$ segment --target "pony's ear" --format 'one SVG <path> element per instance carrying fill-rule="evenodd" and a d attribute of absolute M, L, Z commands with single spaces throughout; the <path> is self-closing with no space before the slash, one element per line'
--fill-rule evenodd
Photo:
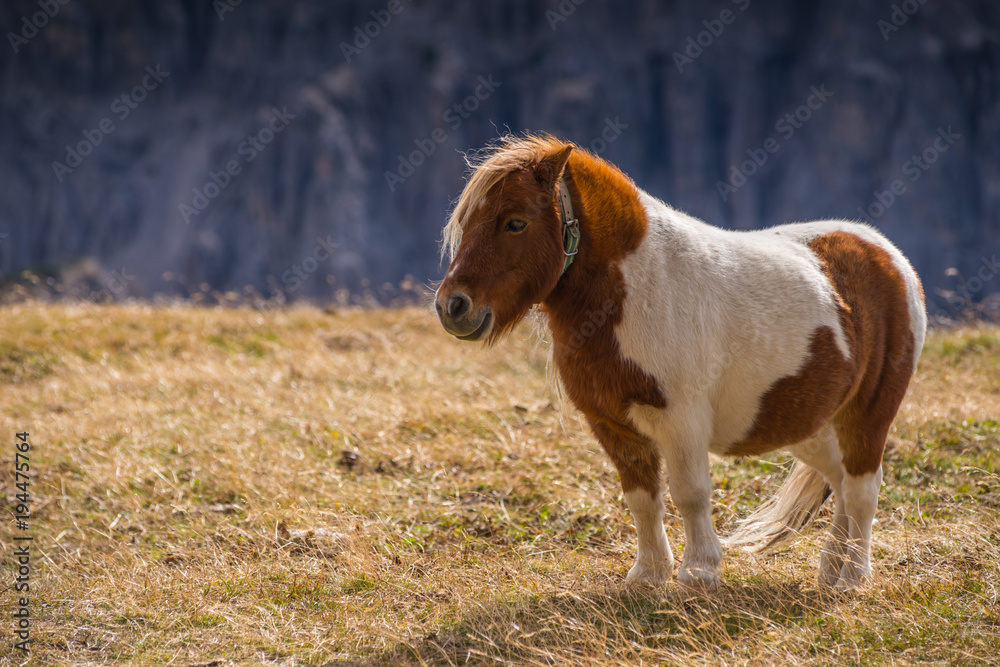
<path fill-rule="evenodd" d="M 555 184 L 561 176 L 570 155 L 573 149 L 573 145 L 568 145 L 558 151 L 550 154 L 541 159 L 535 167 L 535 176 L 537 180 L 544 188 L 549 189 L 553 188 Z"/>

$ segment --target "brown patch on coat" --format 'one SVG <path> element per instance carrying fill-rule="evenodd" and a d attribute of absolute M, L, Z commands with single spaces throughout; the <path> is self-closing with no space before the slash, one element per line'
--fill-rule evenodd
<path fill-rule="evenodd" d="M 656 446 L 633 427 L 627 411 L 632 404 L 644 404 L 659 408 L 666 407 L 667 401 L 655 380 L 621 354 L 613 328 L 621 321 L 626 290 L 624 278 L 619 267 L 620 261 L 639 246 L 646 234 L 647 220 L 634 183 L 615 167 L 584 152 L 573 151 L 564 175 L 574 203 L 574 212 L 580 221 L 581 235 L 578 256 L 543 303 L 553 336 L 554 360 L 567 394 L 576 407 L 584 414 L 596 437 L 618 470 L 624 492 L 641 487 L 655 496 L 661 487 L 661 458 Z"/>
<path fill-rule="evenodd" d="M 818 327 L 812 334 L 809 357 L 796 375 L 780 379 L 763 395 L 754 425 L 745 438 L 729 447 L 727 453 L 738 456 L 755 455 L 804 440 L 832 418 L 838 435 L 845 469 L 852 476 L 876 471 L 880 466 L 887 434 L 908 386 L 917 352 L 911 329 L 906 282 L 889 254 L 883 249 L 851 233 L 838 231 L 814 239 L 807 244 L 822 261 L 824 270 L 840 301 L 840 322 L 852 355 L 846 361 L 837 347 L 830 327 Z"/>
<path fill-rule="evenodd" d="M 819 327 L 812 334 L 807 361 L 796 375 L 779 379 L 763 394 L 752 429 L 744 438 L 728 447 L 727 454 L 735 456 L 754 456 L 803 441 L 820 429 L 841 406 L 854 383 L 857 372 L 852 363 L 845 360 L 836 344 L 833 330 L 829 327 Z"/>
<path fill-rule="evenodd" d="M 845 403 L 836 414 L 833 423 L 839 438 L 844 468 L 848 474 L 859 475 L 876 471 L 880 467 L 888 432 L 905 395 L 919 351 L 911 328 L 906 282 L 890 255 L 883 249 L 846 232 L 835 232 L 813 240 L 809 245 L 823 261 L 825 270 L 835 289 L 851 309 L 849 322 L 845 329 L 849 339 L 855 341 L 853 362 L 861 369 L 858 380 Z M 921 302 L 924 294 L 920 286 Z"/>

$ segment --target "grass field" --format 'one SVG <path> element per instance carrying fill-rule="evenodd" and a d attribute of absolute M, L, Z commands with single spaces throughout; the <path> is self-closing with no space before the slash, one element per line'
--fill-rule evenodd
<path fill-rule="evenodd" d="M 33 664 L 312 665 L 395 664 L 727 664 L 1000 664 L 1000 423 L 1000 330 L 982 327 L 933 332 L 891 437 L 873 547 L 874 582 L 862 591 L 837 595 L 817 588 L 815 572 L 829 508 L 794 546 L 767 556 L 727 552 L 723 588 L 707 595 L 677 589 L 629 591 L 621 585 L 635 553 L 634 532 L 612 467 L 570 406 L 563 407 L 546 377 L 547 348 L 525 326 L 494 350 L 452 340 L 427 311 L 215 308 L 28 304 L 5 306 L 0 349 L 0 481 L 3 485 L 3 606 L 13 610 L 14 433 L 31 433 Z M 717 526 L 722 533 L 776 488 L 789 466 L 785 456 L 713 463 Z M 0 664 L 20 664 L 24 657 L 12 648 L 12 619 L 4 613 Z M 679 517 L 668 503 L 668 531 L 677 556 L 684 550 Z"/>

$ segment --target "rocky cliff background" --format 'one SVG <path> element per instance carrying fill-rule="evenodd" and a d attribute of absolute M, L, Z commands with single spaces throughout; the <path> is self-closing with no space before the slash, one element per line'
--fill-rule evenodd
<path fill-rule="evenodd" d="M 0 7 L 0 156 L 0 273 L 8 281 L 29 268 L 47 275 L 94 271 L 117 297 L 245 289 L 318 299 L 372 297 L 387 301 L 413 286 L 439 278 L 438 241 L 449 203 L 462 187 L 462 151 L 480 147 L 503 131 L 545 130 L 599 150 L 654 195 L 713 224 L 742 229 L 822 217 L 868 218 L 886 232 L 915 263 L 936 306 L 947 311 L 1000 290 L 992 258 L 1000 253 L 1000 4 L 989 0 L 879 2 L 855 0 L 746 0 L 603 2 L 596 0 L 461 2 L 457 0 L 212 1 L 15 0 Z"/>

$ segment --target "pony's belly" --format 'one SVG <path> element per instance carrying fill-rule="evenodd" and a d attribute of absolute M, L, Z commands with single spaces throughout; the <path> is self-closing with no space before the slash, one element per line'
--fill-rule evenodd
<path fill-rule="evenodd" d="M 720 456 L 727 455 L 734 444 L 738 442 L 753 428 L 755 412 L 748 412 L 740 407 L 723 408 L 715 412 L 715 420 L 712 437 L 709 444 L 709 451 Z"/>
<path fill-rule="evenodd" d="M 729 455 L 736 456 L 759 455 L 778 448 L 793 445 L 810 437 L 834 415 L 848 395 L 857 378 L 857 369 L 853 361 L 842 356 L 836 344 L 836 334 L 830 327 L 817 327 L 809 337 L 810 347 L 796 372 L 774 379 L 760 395 L 754 398 L 753 416 L 748 422 L 745 418 L 746 410 L 742 410 L 743 420 L 736 425 L 744 428 L 720 433 L 719 441 L 714 445 Z M 720 407 L 717 413 L 725 423 L 725 407 Z"/>
<path fill-rule="evenodd" d="M 787 340 L 787 332 L 795 330 L 794 324 L 775 318 L 776 330 L 760 333 L 753 346 L 739 343 L 735 346 L 739 352 L 715 352 L 709 358 L 721 360 L 717 366 L 663 369 L 645 359 L 633 359 L 637 367 L 651 370 L 668 399 L 667 407 L 644 419 L 650 423 L 692 419 L 706 424 L 706 438 L 709 451 L 718 455 L 740 456 L 755 455 L 794 444 L 807 437 L 831 416 L 848 389 L 853 376 L 850 364 L 841 357 L 834 341 L 834 333 L 828 326 L 796 331 L 796 341 Z"/>
<path fill-rule="evenodd" d="M 713 428 L 708 450 L 717 455 L 733 455 L 733 449 L 753 431 L 756 424 L 767 421 L 770 416 L 763 414 L 763 399 L 767 392 L 787 375 L 783 368 L 778 374 L 758 376 L 751 382 L 746 381 L 747 373 L 733 373 L 743 377 L 744 381 L 735 380 L 724 383 L 720 386 L 713 405 Z M 775 434 L 775 448 L 780 446 L 780 434 Z"/>

